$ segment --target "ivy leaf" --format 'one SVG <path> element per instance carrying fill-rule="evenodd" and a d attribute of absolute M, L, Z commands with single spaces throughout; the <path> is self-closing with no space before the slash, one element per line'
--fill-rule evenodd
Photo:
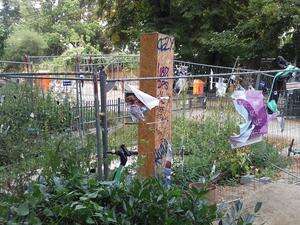
<path fill-rule="evenodd" d="M 108 217 L 107 220 L 107 221 L 112 223 L 116 223 L 117 221 L 113 218 Z"/>
<path fill-rule="evenodd" d="M 79 198 L 81 202 L 82 201 L 85 201 L 89 199 L 88 197 L 83 196 Z"/>
<path fill-rule="evenodd" d="M 21 216 L 25 216 L 29 214 L 29 208 L 28 203 L 24 203 L 20 205 L 17 209 L 17 211 L 16 209 L 18 215 Z"/>

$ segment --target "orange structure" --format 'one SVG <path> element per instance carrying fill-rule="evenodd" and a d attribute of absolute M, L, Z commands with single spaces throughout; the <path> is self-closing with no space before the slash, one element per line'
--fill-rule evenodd
<path fill-rule="evenodd" d="M 196 79 L 195 79 L 193 83 L 193 95 L 203 95 L 204 91 L 204 84 L 205 84 L 202 80 Z"/>
<path fill-rule="evenodd" d="M 42 78 L 44 79 L 34 79 L 34 83 L 41 89 L 46 92 L 47 91 L 49 90 L 51 82 L 51 79 L 47 78 Z M 47 71 L 38 71 L 41 73 L 45 73 L 49 71 Z"/>
<path fill-rule="evenodd" d="M 139 155 L 144 156 L 144 165 L 140 168 L 140 172 L 144 177 L 154 176 L 157 168 L 155 161 L 155 151 L 157 150 L 164 139 L 171 141 L 171 126 L 173 83 L 173 79 L 159 79 L 155 80 L 140 80 L 140 90 L 144 92 L 160 99 L 159 106 L 151 110 L 146 116 L 144 121 L 139 123 L 138 136 L 138 147 Z M 149 76 L 162 78 L 167 77 L 173 77 L 174 42 L 174 38 L 160 33 L 151 33 L 149 34 L 142 34 L 141 39 L 140 66 L 140 77 L 149 77 Z"/>
<path fill-rule="evenodd" d="M 40 84 L 39 85 L 43 91 L 48 91 L 50 87 L 51 79 L 45 78 L 43 79 L 41 79 L 39 80 Z"/>
<path fill-rule="evenodd" d="M 48 78 L 44 78 L 42 79 L 37 79 L 35 80 L 35 84 L 44 91 L 45 91 L 45 92 L 49 90 L 51 81 L 52 80 Z"/>

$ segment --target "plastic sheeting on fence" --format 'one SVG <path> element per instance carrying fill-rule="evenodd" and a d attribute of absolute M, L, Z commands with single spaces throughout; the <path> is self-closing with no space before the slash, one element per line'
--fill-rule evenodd
<path fill-rule="evenodd" d="M 126 102 L 129 104 L 129 112 L 134 122 L 143 121 L 144 119 L 144 113 L 159 105 L 159 99 L 156 98 L 144 92 L 143 92 L 136 88 L 130 85 L 126 85 L 126 92 L 129 93 L 133 94 L 135 97 L 135 99 L 131 99 L 131 100 Z"/>
<path fill-rule="evenodd" d="M 242 116 L 245 121 L 245 123 L 239 125 L 240 129 L 240 134 L 236 135 L 230 137 L 231 147 L 233 148 L 237 148 L 241 147 L 258 142 L 262 140 L 264 134 L 267 134 L 268 128 L 268 117 L 265 105 L 263 100 L 263 96 L 261 91 L 251 90 L 245 91 L 235 91 L 232 96 L 234 100 L 234 106 L 238 113 Z"/>

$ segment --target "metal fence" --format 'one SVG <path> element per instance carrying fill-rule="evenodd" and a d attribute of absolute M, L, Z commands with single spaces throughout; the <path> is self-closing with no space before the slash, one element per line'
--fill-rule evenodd
<path fill-rule="evenodd" d="M 70 129 L 83 140 L 85 135 L 93 135 L 97 138 L 95 146 L 95 155 L 101 155 L 98 165 L 98 170 L 102 171 L 102 156 L 105 161 L 107 150 L 117 149 L 119 145 L 124 143 L 131 148 L 136 148 L 138 135 L 137 124 L 132 122 L 129 116 L 124 97 L 125 86 L 129 84 L 138 87 L 141 80 L 149 79 L 157 81 L 161 78 L 138 78 L 136 72 L 138 65 L 138 57 L 134 56 L 116 58 L 114 55 L 109 58 L 94 56 L 84 56 L 75 68 L 75 72 L 60 72 L 56 73 L 44 72 L 37 73 L 31 72 L 26 62 L 23 66 L 28 69 L 27 73 L 8 72 L 0 74 L 3 85 L 9 82 L 19 83 L 28 82 L 34 86 L 39 86 L 42 93 L 47 92 L 57 96 L 58 100 L 67 102 L 70 108 L 71 117 Z M 172 101 L 173 108 L 172 110 L 173 124 L 183 118 L 201 123 L 209 116 L 218 115 L 214 118 L 222 123 L 226 123 L 226 116 L 232 116 L 234 112 L 230 96 L 217 97 L 215 93 L 216 89 L 207 85 L 202 96 L 195 96 L 188 89 L 181 95 L 174 95 Z M 275 71 L 258 71 L 225 67 L 179 61 L 175 60 L 174 65 L 175 77 L 171 78 L 175 81 L 180 77 L 187 79 L 190 84 L 193 79 L 202 79 L 208 82 L 224 78 L 228 78 L 234 75 L 246 80 L 246 84 L 258 88 L 262 80 L 270 86 L 274 75 Z M 292 97 L 285 105 L 285 97 L 281 102 L 282 108 L 287 107 L 285 126 L 282 132 L 276 120 L 270 124 L 267 139 L 276 143 L 280 149 L 286 148 L 292 139 L 296 139 L 296 145 L 299 145 L 300 135 L 300 121 L 295 117 L 299 111 L 299 98 Z M 234 199 L 229 196 L 241 196 L 241 192 L 245 192 L 259 187 L 259 182 L 255 179 L 250 186 L 244 186 L 245 190 L 228 189 L 227 193 L 223 188 L 218 189 L 223 195 L 218 199 Z M 290 168 L 290 173 L 295 175 L 294 178 L 299 176 L 299 165 L 297 159 Z M 188 73 L 182 75 L 177 69 L 183 66 L 187 68 Z M 182 140 L 181 144 L 176 147 L 175 152 L 179 152 L 181 146 L 186 140 Z M 294 176 L 282 171 L 289 179 Z M 131 65 L 129 72 L 124 72 L 129 64 Z M 99 66 L 105 66 L 99 73 Z M 44 60 L 35 59 L 37 63 Z M 106 169 L 112 165 L 105 164 Z M 107 93 L 107 87 L 112 87 Z M 34 58 L 30 58 L 31 65 Z M 182 134 L 182 139 L 187 138 Z M 48 84 L 43 86 L 43 82 Z"/>

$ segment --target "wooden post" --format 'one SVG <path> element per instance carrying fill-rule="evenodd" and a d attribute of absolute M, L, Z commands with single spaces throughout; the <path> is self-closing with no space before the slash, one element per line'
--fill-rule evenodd
<path fill-rule="evenodd" d="M 144 166 L 140 167 L 140 172 L 144 177 L 154 176 L 156 168 L 155 161 L 155 152 L 159 147 L 164 138 L 171 142 L 171 127 L 172 105 L 173 80 L 169 79 L 162 79 L 158 80 L 144 80 L 140 81 L 140 90 L 160 99 L 160 103 L 159 106 L 151 110 L 146 116 L 144 122 L 139 123 L 138 138 L 138 147 L 139 155 L 144 156 Z M 149 34 L 142 34 L 141 39 L 140 66 L 140 77 L 173 77 L 174 42 L 174 38 L 160 33 L 151 33 Z"/>

